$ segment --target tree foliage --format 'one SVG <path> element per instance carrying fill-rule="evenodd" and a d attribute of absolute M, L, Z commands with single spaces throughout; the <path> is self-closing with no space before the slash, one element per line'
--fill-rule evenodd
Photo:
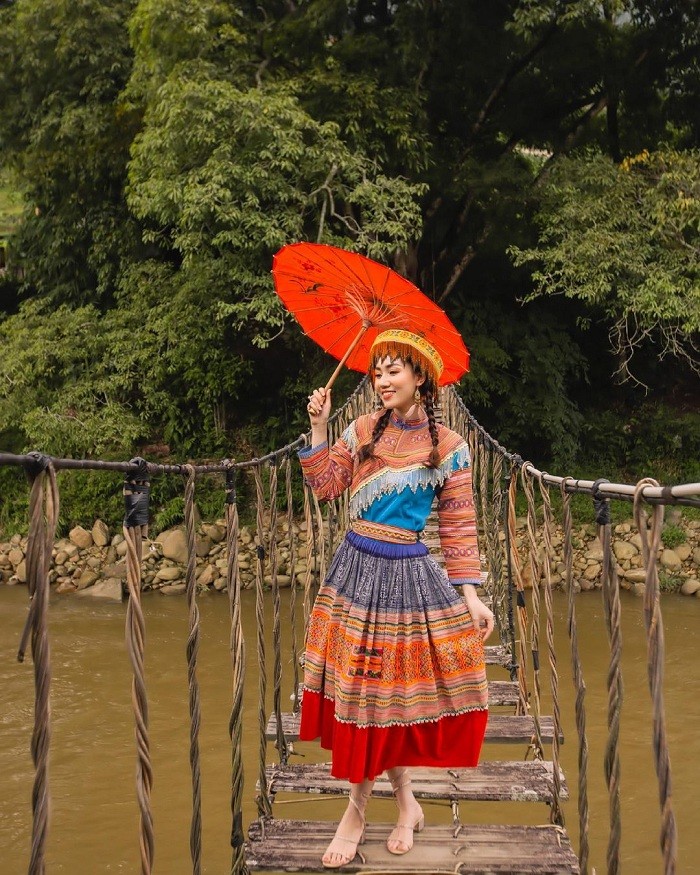
<path fill-rule="evenodd" d="M 559 162 L 543 188 L 536 220 L 541 229 L 538 245 L 528 250 L 514 249 L 516 264 L 536 264 L 529 299 L 542 295 L 562 295 L 584 301 L 590 318 L 599 313 L 610 326 L 614 351 L 619 357 L 621 375 L 629 377 L 631 357 L 647 338 L 657 341 L 660 357 L 670 354 L 684 357 L 700 371 L 700 362 L 694 340 L 700 332 L 700 151 L 681 152 L 665 150 L 628 157 L 618 166 L 599 152 Z"/>
<path fill-rule="evenodd" d="M 328 364 L 284 314 L 273 294 L 269 271 L 277 247 L 299 239 L 320 240 L 369 254 L 399 269 L 445 307 L 471 346 L 473 370 L 461 390 L 489 430 L 541 457 L 573 458 L 580 446 L 587 381 L 609 363 L 595 346 L 599 322 L 608 330 L 660 327 L 689 354 L 697 317 L 697 175 L 700 19 L 691 0 L 496 0 L 487 4 L 473 0 L 236 0 L 19 0 L 0 6 L 0 162 L 18 178 L 26 208 L 11 240 L 15 273 L 4 275 L 0 305 L 0 409 L 5 444 L 70 453 L 128 453 L 135 443 L 162 444 L 179 454 L 229 453 L 233 442 L 280 442 L 299 429 L 306 385 L 328 371 Z M 684 380 L 680 365 L 668 365 L 658 384 Z"/>

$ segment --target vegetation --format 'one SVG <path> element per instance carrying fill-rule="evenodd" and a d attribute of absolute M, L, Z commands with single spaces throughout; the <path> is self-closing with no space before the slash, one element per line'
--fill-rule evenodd
<path fill-rule="evenodd" d="M 503 443 L 551 470 L 676 480 L 698 476 L 699 188 L 700 23 L 691 0 L 497 0 L 404 0 L 237 0 L 15 0 L 0 7 L 0 222 L 22 205 L 21 221 L 9 227 L 10 270 L 0 273 L 0 447 L 15 452 L 37 447 L 54 454 L 194 458 L 250 455 L 287 442 L 304 428 L 303 401 L 309 386 L 323 381 L 332 366 L 279 307 L 269 275 L 273 253 L 283 244 L 304 238 L 332 243 L 387 261 L 445 307 L 472 351 L 472 370 L 460 389 L 477 418 Z M 174 493 L 161 496 L 163 518 L 178 511 Z M 348 372 L 337 387 L 337 399 L 357 381 Z M 13 485 L 0 512 L 13 518 Z M 22 481 L 0 470 L 0 487 Z"/>

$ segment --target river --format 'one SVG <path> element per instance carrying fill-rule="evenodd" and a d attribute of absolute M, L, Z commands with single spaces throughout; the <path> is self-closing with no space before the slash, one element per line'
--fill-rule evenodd
<path fill-rule="evenodd" d="M 135 752 L 130 697 L 130 668 L 124 646 L 125 605 L 71 597 L 53 597 L 50 612 L 52 667 L 51 823 L 47 851 L 47 873 L 91 874 L 139 872 L 138 817 L 134 788 Z M 146 662 L 154 784 L 152 800 L 156 835 L 154 872 L 169 875 L 191 872 L 189 853 L 190 784 L 188 698 L 186 664 L 187 610 L 185 598 L 151 593 L 143 597 L 147 629 Z M 16 651 L 27 608 L 27 588 L 0 586 L 0 776 L 0 874 L 26 873 L 31 831 L 31 790 L 33 772 L 29 750 L 33 708 L 32 660 L 17 664 Z M 621 726 L 622 808 L 622 871 L 631 875 L 661 872 L 657 788 L 652 761 L 650 708 L 646 672 L 646 649 L 641 600 L 622 592 L 624 701 Z M 669 596 L 662 601 L 666 639 L 665 698 L 679 844 L 678 873 L 698 872 L 700 833 L 696 823 L 700 763 L 700 599 Z M 222 875 L 230 870 L 230 793 L 231 757 L 228 729 L 231 689 L 228 604 L 225 595 L 212 593 L 200 597 L 201 639 L 198 673 L 202 706 L 201 753 L 203 813 L 203 872 Z M 591 863 L 600 875 L 605 872 L 608 800 L 603 774 L 603 752 L 607 735 L 605 679 L 609 654 L 600 591 L 578 595 L 576 603 L 583 664 L 587 688 L 586 707 L 590 754 Z M 561 755 L 572 798 L 564 807 L 572 842 L 577 843 L 576 780 L 576 736 L 564 595 L 554 595 L 561 706 L 566 739 Z M 255 817 L 254 787 L 258 772 L 257 692 L 254 595 L 246 591 L 242 600 L 248 667 L 244 720 L 245 824 Z M 547 823 L 548 808 L 542 803 L 481 803 L 460 806 L 463 822 Z M 307 819 L 335 819 L 343 809 L 341 801 L 303 797 L 303 804 L 276 804 L 274 816 Z M 288 707 L 291 688 L 288 618 L 284 624 L 284 707 Z M 485 756 L 491 759 L 521 759 L 525 747 L 486 746 Z M 396 814 L 392 802 L 372 800 L 369 819 L 390 821 Z M 449 807 L 426 805 L 427 822 L 449 822 Z M 324 757 L 314 744 L 297 745 L 308 761 Z M 493 667 L 490 676 L 507 680 L 504 670 Z M 543 624 L 541 639 L 542 662 L 547 664 Z M 543 668 L 542 689 L 549 691 L 549 678 Z M 268 745 L 268 759 L 274 759 L 274 746 Z M 268 623 L 268 660 L 272 658 Z"/>

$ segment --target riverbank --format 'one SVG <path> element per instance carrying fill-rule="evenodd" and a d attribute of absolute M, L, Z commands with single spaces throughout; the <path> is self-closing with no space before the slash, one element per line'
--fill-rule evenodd
<path fill-rule="evenodd" d="M 53 548 L 50 581 L 56 594 L 85 596 L 120 600 L 124 592 L 126 576 L 126 543 L 122 533 L 113 531 L 101 520 L 96 520 L 90 528 L 74 527 L 67 537 L 56 541 Z M 661 591 L 700 597 L 700 521 L 677 516 L 666 528 L 666 544 L 661 545 L 658 556 Z M 143 552 L 142 583 L 144 590 L 157 590 L 164 595 L 174 595 L 186 591 L 187 542 L 184 529 L 179 526 L 162 532 L 152 540 L 145 540 Z M 197 590 L 225 591 L 228 562 L 225 519 L 198 523 L 195 540 Z M 277 580 L 280 587 L 304 586 L 309 572 L 315 570 L 315 560 L 310 553 L 305 522 L 299 521 L 291 526 L 295 544 L 294 557 L 290 548 L 289 525 L 286 520 L 278 525 L 277 552 L 279 562 Z M 640 594 L 643 590 L 644 575 L 640 536 L 630 519 L 614 526 L 612 543 L 621 587 Z M 577 592 L 598 587 L 602 568 L 602 548 L 592 524 L 575 526 L 573 537 L 574 555 L 574 586 Z M 9 586 L 25 584 L 27 539 L 15 534 L 0 546 L 0 583 Z M 238 542 L 241 585 L 245 590 L 254 586 L 260 540 L 254 530 L 245 526 L 240 529 Z M 552 529 L 552 584 L 564 589 L 563 532 L 559 526 Z M 518 518 L 516 540 L 519 555 L 525 559 L 527 555 L 525 520 Z M 530 563 L 523 560 L 523 579 L 526 589 L 533 585 Z M 273 582 L 268 568 L 263 579 L 268 586 Z M 540 545 L 540 567 L 545 548 Z"/>

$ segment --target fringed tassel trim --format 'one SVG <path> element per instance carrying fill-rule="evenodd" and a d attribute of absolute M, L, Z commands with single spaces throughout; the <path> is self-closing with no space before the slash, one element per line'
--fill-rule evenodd
<path fill-rule="evenodd" d="M 378 499 L 384 495 L 394 492 L 398 493 L 410 488 L 414 493 L 420 488 L 437 487 L 443 484 L 454 471 L 469 467 L 470 459 L 468 445 L 464 443 L 451 452 L 437 468 L 429 468 L 422 464 L 396 470 L 384 468 L 373 478 L 365 482 L 351 495 L 349 509 L 351 519 L 355 519 Z"/>

